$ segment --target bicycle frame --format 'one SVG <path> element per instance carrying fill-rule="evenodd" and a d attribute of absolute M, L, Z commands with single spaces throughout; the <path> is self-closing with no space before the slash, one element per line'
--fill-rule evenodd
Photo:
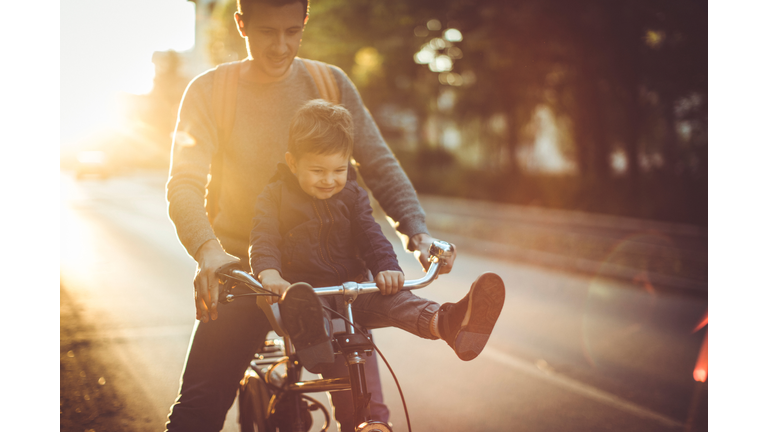
<path fill-rule="evenodd" d="M 283 398 L 289 398 L 290 413 L 282 413 L 292 419 L 288 431 L 307 431 L 302 405 L 302 398 L 318 402 L 303 394 L 307 393 L 346 390 L 351 390 L 352 394 L 356 432 L 392 432 L 386 424 L 370 420 L 367 411 L 371 396 L 368 392 L 365 376 L 365 357 L 372 354 L 374 347 L 370 339 L 355 328 L 351 305 L 359 295 L 376 292 L 378 288 L 374 282 L 347 282 L 338 286 L 314 288 L 315 293 L 319 296 L 341 295 L 344 299 L 345 333 L 334 335 L 334 346 L 345 358 L 349 371 L 349 377 L 300 381 L 301 368 L 289 337 L 283 329 L 278 303 L 270 305 L 260 296 L 257 302 L 267 316 L 276 334 L 283 338 L 283 356 L 264 356 L 252 362 L 253 370 L 257 372 L 260 366 L 269 365 L 268 373 L 258 376 L 271 388 L 275 389 L 266 411 L 267 418 L 275 416 Z M 425 275 L 420 279 L 405 281 L 403 290 L 411 290 L 425 287 L 438 278 L 439 270 L 453 253 L 453 247 L 449 243 L 437 240 L 430 247 L 430 266 Z M 232 270 L 225 273 L 248 287 L 256 294 L 243 294 L 261 296 L 272 295 L 250 274 L 241 270 Z M 271 381 L 273 371 L 281 364 L 286 366 L 285 381 L 279 385 Z M 224 301 L 229 302 L 242 295 L 227 294 Z M 329 419 L 326 409 L 322 407 L 327 420 L 322 430 L 327 431 Z M 281 344 L 273 340 L 273 346 Z M 286 426 L 280 426 L 282 432 Z"/>

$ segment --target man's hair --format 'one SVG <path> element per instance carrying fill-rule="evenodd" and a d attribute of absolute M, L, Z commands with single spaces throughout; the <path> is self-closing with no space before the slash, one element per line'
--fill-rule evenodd
<path fill-rule="evenodd" d="M 248 6 L 255 4 L 265 4 L 270 5 L 276 7 L 280 7 L 297 2 L 301 3 L 305 12 L 305 16 L 307 16 L 309 12 L 309 0 L 237 0 L 237 12 L 245 17 L 248 15 L 244 13 L 245 10 L 249 10 Z"/>
<path fill-rule="evenodd" d="M 342 106 L 333 104 L 322 99 L 316 99 L 310 101 L 297 111 L 290 124 L 288 142 L 288 151 L 297 159 L 306 154 L 335 154 L 342 153 L 350 157 L 352 153 L 354 131 L 352 117 L 348 110 Z"/>

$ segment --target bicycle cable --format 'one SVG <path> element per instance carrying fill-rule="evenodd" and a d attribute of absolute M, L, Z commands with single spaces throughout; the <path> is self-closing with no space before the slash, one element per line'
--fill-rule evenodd
<path fill-rule="evenodd" d="M 322 307 L 336 315 L 347 323 L 351 325 L 368 339 L 375 350 L 383 360 L 393 378 L 396 385 L 402 401 L 409 432 L 412 432 L 409 415 L 405 399 L 401 387 L 393 369 L 382 353 L 365 330 L 360 327 L 356 324 L 350 321 L 340 313 L 333 309 L 327 306 Z"/>
<path fill-rule="evenodd" d="M 219 273 L 218 276 L 226 278 L 238 282 L 234 285 L 241 284 L 246 285 L 250 289 L 254 291 L 261 291 L 259 292 L 255 292 L 232 295 L 236 298 L 250 296 L 268 296 L 279 297 L 280 295 L 270 291 L 265 288 L 258 286 L 252 284 L 225 273 Z M 228 293 L 233 286 L 228 289 L 224 291 Z"/>

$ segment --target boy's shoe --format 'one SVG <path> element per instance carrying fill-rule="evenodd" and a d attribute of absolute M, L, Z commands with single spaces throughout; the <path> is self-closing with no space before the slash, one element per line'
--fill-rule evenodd
<path fill-rule="evenodd" d="M 334 363 L 334 352 L 329 331 L 326 327 L 326 322 L 322 304 L 311 286 L 305 283 L 297 283 L 290 286 L 283 295 L 280 302 L 280 311 L 284 327 L 291 339 L 301 363 L 309 372 L 320 373 L 323 367 Z"/>
<path fill-rule="evenodd" d="M 503 281 L 496 273 L 484 273 L 473 283 L 468 294 L 457 303 L 444 303 L 438 311 L 438 328 L 441 336 L 454 350 L 460 359 L 467 361 L 476 358 L 482 351 L 501 312 L 505 297 L 505 289 Z"/>

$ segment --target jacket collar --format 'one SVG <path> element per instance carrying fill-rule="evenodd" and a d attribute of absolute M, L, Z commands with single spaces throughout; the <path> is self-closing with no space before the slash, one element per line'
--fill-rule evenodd
<path fill-rule="evenodd" d="M 303 192 L 295 175 L 291 172 L 289 167 L 284 163 L 278 163 L 276 172 L 272 178 L 271 181 L 281 180 L 292 188 L 299 190 Z"/>

